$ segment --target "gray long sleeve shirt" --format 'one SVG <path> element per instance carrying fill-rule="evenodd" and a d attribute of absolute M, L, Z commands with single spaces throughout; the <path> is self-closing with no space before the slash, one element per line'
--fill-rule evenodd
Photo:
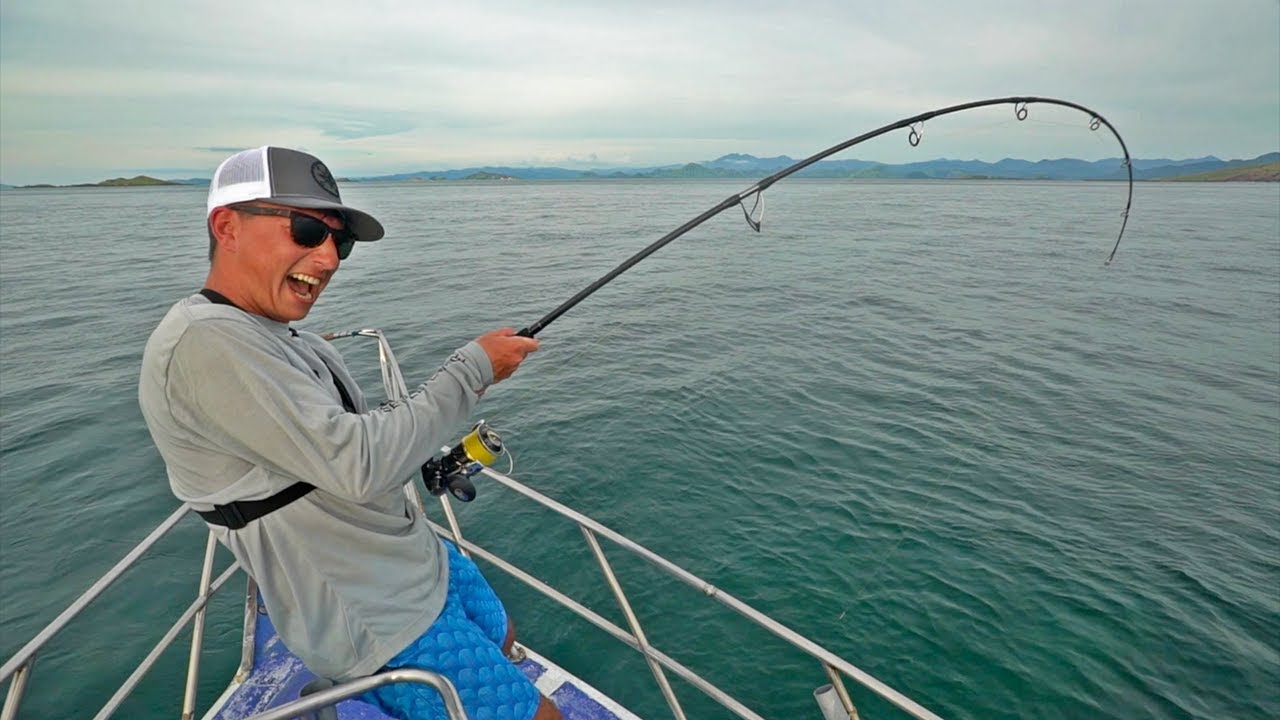
<path fill-rule="evenodd" d="M 447 554 L 401 489 L 423 462 L 458 430 L 493 377 L 487 354 L 474 341 L 455 352 L 437 373 L 414 391 L 408 399 L 372 410 L 331 344 L 311 333 L 293 334 L 287 326 L 196 295 L 176 302 L 152 334 L 144 352 L 139 388 L 141 410 L 166 466 L 172 492 L 199 511 L 234 501 L 264 499 L 301 480 L 318 489 L 238 530 L 210 526 L 257 582 L 283 642 L 317 675 L 343 681 L 373 673 L 428 628 L 442 609 L 447 591 Z M 331 373 L 336 373 L 360 412 L 346 412 Z"/>

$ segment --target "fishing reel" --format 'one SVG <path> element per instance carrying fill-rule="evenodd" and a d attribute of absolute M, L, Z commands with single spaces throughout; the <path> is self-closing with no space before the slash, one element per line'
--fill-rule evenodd
<path fill-rule="evenodd" d="M 476 497 L 476 489 L 470 478 L 485 467 L 491 466 L 504 451 L 504 446 L 500 436 L 481 419 L 453 448 L 444 447 L 442 457 L 429 459 L 422 467 L 422 475 L 427 491 L 436 496 L 442 495 L 446 490 L 460 501 L 469 502 Z"/>

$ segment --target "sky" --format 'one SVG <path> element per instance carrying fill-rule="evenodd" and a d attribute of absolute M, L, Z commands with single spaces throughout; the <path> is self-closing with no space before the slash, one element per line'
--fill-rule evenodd
<path fill-rule="evenodd" d="M 1118 128 L 1135 158 L 1249 158 L 1280 149 L 1280 0 L 1039 0 L 875 1 L 557 0 L 526 2 L 399 0 L 200 0 L 0 0 L 0 182 L 11 184 L 94 182 L 115 176 L 209 177 L 220 160 L 239 149 L 274 143 L 319 155 L 340 178 L 490 165 L 584 168 L 642 167 L 709 160 L 730 152 L 801 158 L 875 127 L 941 106 L 991 97 L 1036 94 L 1090 106 Z M 1113 137 L 1088 131 L 1088 115 L 1039 105 L 1022 124 L 1007 105 L 929 121 L 920 147 L 910 148 L 904 130 L 856 147 L 837 157 L 896 162 L 936 159 L 1101 158 L 1121 155 Z"/>

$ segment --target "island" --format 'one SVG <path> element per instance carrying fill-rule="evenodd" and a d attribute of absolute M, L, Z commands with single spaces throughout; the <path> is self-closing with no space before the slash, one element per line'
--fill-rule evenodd
<path fill-rule="evenodd" d="M 1263 164 L 1224 169 L 1213 171 L 1159 178 L 1160 181 L 1181 182 L 1273 182 L 1280 181 L 1280 161 Z"/>

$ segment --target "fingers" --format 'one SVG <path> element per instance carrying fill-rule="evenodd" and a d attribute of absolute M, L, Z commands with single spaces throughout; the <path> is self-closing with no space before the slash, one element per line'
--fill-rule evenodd
<path fill-rule="evenodd" d="M 519 352 L 521 360 L 529 354 L 539 349 L 539 342 L 535 339 L 516 335 L 516 329 L 509 327 L 505 327 L 485 333 L 481 338 L 490 338 L 499 342 L 501 347 L 511 352 Z"/>
<path fill-rule="evenodd" d="M 529 354 L 538 350 L 540 344 L 536 339 L 517 336 L 514 328 L 507 327 L 491 331 L 477 338 L 476 342 L 484 349 L 490 360 L 493 370 L 495 383 L 510 377 Z"/>

